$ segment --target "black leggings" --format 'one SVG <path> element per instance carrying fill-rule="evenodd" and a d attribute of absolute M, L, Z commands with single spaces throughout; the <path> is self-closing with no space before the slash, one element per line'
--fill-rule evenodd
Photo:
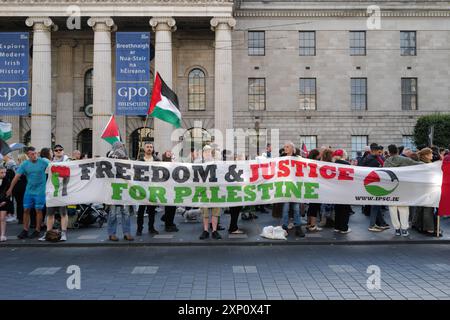
<path fill-rule="evenodd" d="M 174 206 L 165 206 L 165 227 L 168 227 L 175 226 L 174 221 L 174 219 L 176 211 L 176 207 Z"/>
<path fill-rule="evenodd" d="M 231 215 L 230 221 L 229 232 L 233 232 L 239 229 L 237 224 L 240 212 L 242 210 L 242 206 L 238 206 L 236 207 L 231 207 L 230 210 L 230 217 Z"/>
<path fill-rule="evenodd" d="M 156 207 L 154 206 L 146 205 L 148 206 L 142 205 L 140 205 L 138 210 L 137 217 L 137 228 L 138 232 L 143 230 L 144 218 L 144 213 L 147 212 L 148 216 L 148 226 L 149 230 L 155 229 L 154 228 L 154 223 L 156 211 Z"/>

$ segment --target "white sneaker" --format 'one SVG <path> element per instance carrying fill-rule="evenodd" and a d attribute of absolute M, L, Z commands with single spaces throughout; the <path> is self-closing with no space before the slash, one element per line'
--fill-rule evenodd
<path fill-rule="evenodd" d="M 347 234 L 351 232 L 352 232 L 352 231 L 349 227 L 347 231 L 340 231 L 341 234 Z"/>
<path fill-rule="evenodd" d="M 0 238 L 0 242 L 4 242 L 7 241 L 7 237 L 5 236 L 1 236 Z"/>
<path fill-rule="evenodd" d="M 17 222 L 16 218 L 14 217 L 16 216 L 10 215 L 8 217 L 7 215 L 6 222 L 8 223 L 12 223 Z"/>
<path fill-rule="evenodd" d="M 45 241 L 46 241 L 46 231 L 42 237 L 37 240 L 42 242 Z"/>
<path fill-rule="evenodd" d="M 60 241 L 67 241 L 67 236 L 65 231 L 63 231 L 62 230 L 61 235 Z"/>

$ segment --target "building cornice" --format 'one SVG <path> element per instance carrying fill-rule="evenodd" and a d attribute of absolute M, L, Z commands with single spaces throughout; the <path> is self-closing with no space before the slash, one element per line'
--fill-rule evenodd
<path fill-rule="evenodd" d="M 81 16 L 112 17 L 122 16 L 123 17 L 163 17 L 167 16 L 180 17 L 198 17 L 205 16 L 209 17 L 220 16 L 227 16 L 231 17 L 233 12 L 233 0 L 100 0 L 9 0 L 0 0 L 0 16 L 5 16 L 9 17 L 38 16 L 65 17 L 69 16 L 73 13 L 68 11 L 69 6 L 77 6 Z"/>
<path fill-rule="evenodd" d="M 364 9 L 353 9 L 331 10 L 322 9 L 308 10 L 241 10 L 237 10 L 233 15 L 238 18 L 243 17 L 308 17 L 368 17 L 372 15 L 368 13 L 365 7 Z M 381 10 L 379 16 L 384 17 L 450 17 L 450 9 L 446 10 L 428 10 L 419 9 L 415 10 Z"/>

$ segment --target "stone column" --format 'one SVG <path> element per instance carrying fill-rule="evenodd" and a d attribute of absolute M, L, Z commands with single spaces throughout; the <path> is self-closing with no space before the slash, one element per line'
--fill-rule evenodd
<path fill-rule="evenodd" d="M 38 150 L 44 147 L 51 147 L 51 104 L 52 100 L 51 91 L 51 31 L 56 31 L 57 27 L 49 17 L 28 17 L 25 22 L 28 27 L 33 27 L 33 46 L 32 69 L 32 99 L 31 122 L 31 144 Z"/>
<path fill-rule="evenodd" d="M 112 147 L 101 138 L 101 134 L 113 112 L 112 109 L 112 75 L 111 52 L 111 32 L 116 30 L 114 28 L 114 23 L 112 19 L 108 17 L 91 17 L 87 22 L 89 26 L 93 28 L 94 32 L 94 49 L 93 82 L 93 118 L 92 122 L 93 126 L 93 156 L 106 156 L 106 154 Z"/>
<path fill-rule="evenodd" d="M 57 106 L 56 115 L 56 143 L 62 145 L 65 149 L 65 151 L 69 156 L 73 150 L 73 113 L 74 103 L 73 99 L 74 95 L 73 90 L 74 83 L 73 78 L 73 49 L 77 44 L 75 40 L 71 39 L 64 39 L 60 40 L 57 40 L 56 45 L 58 48 L 57 68 L 58 72 L 57 85 L 57 93 L 56 102 Z"/>
<path fill-rule="evenodd" d="M 214 99 L 215 121 L 215 128 L 221 132 L 223 137 L 226 137 L 226 129 L 233 129 L 233 107 L 232 72 L 232 43 L 231 30 L 236 24 L 235 19 L 228 17 L 216 17 L 210 20 L 212 30 L 215 31 L 215 60 L 214 83 Z M 223 145 L 225 146 L 225 140 Z"/>
<path fill-rule="evenodd" d="M 150 24 L 155 32 L 155 77 L 157 71 L 159 73 L 166 84 L 173 90 L 172 73 L 172 32 L 176 30 L 176 23 L 174 19 L 170 17 L 155 17 L 150 20 Z M 167 150 L 171 150 L 173 145 L 171 138 L 171 134 L 174 128 L 171 124 L 162 121 L 158 119 L 154 119 L 154 125 L 155 149 L 160 155 Z"/>

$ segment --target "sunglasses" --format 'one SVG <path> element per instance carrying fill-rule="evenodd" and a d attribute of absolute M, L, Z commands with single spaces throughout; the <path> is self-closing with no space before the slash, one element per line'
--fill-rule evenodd
<path fill-rule="evenodd" d="M 62 149 L 56 149 L 53 151 L 58 152 L 60 152 L 64 150 Z"/>

